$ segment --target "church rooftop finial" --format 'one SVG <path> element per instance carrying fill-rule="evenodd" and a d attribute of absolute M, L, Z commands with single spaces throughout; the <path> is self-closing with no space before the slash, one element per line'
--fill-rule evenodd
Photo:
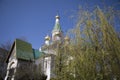
<path fill-rule="evenodd" d="M 57 19 L 60 19 L 59 15 L 58 14 L 54 17 Z"/>
<path fill-rule="evenodd" d="M 60 19 L 59 14 L 58 16 L 59 12 L 58 14 L 59 11 L 57 11 L 57 15 L 55 17 L 56 19 Z"/>

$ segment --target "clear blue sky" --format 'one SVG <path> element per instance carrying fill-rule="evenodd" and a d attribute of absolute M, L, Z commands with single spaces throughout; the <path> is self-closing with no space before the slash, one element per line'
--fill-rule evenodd
<path fill-rule="evenodd" d="M 10 40 L 13 42 L 16 39 L 14 38 L 26 37 L 28 41 L 28 42 L 32 44 L 32 47 L 37 49 L 44 44 L 44 38 L 47 34 L 51 34 L 51 32 L 54 26 L 55 22 L 55 17 L 57 13 L 58 10 L 59 12 L 60 18 L 60 22 L 62 29 L 64 32 L 71 28 L 75 25 L 75 18 L 69 18 L 73 15 L 76 15 L 78 8 L 78 6 L 83 6 L 85 7 L 86 5 L 91 9 L 95 6 L 97 5 L 101 7 L 103 6 L 103 1 L 107 6 L 111 6 L 119 2 L 120 2 L 120 0 L 0 0 L 0 44 L 4 43 Z M 117 8 L 118 8 L 118 6 L 114 6 Z"/>

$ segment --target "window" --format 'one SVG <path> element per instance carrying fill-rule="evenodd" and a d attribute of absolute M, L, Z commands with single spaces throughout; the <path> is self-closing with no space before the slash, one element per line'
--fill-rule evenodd
<path fill-rule="evenodd" d="M 47 70 L 47 61 L 45 61 L 45 67 Z"/>

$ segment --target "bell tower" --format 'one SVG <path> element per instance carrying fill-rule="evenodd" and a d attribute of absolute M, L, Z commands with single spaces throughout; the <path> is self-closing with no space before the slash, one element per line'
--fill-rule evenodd
<path fill-rule="evenodd" d="M 55 18 L 56 18 L 55 25 L 52 31 L 52 41 L 61 41 L 62 39 L 63 34 L 62 33 L 61 27 L 59 22 L 60 18 L 59 15 L 56 15 Z"/>

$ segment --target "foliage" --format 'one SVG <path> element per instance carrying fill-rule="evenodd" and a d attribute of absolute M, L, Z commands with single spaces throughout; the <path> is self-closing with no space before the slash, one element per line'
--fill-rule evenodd
<path fill-rule="evenodd" d="M 0 80 L 3 80 L 1 76 L 0 74 Z"/>
<path fill-rule="evenodd" d="M 103 11 L 98 7 L 92 12 L 86 11 L 81 9 L 79 13 L 78 20 L 78 21 L 75 28 L 70 30 L 68 33 L 69 37 L 70 35 L 71 40 L 69 45 L 61 47 L 61 45 L 58 45 L 58 47 L 56 51 L 57 53 L 56 59 L 55 70 L 56 78 L 50 80 L 112 80 L 114 79 L 119 80 L 120 78 L 120 41 L 116 31 L 114 29 L 115 24 L 114 26 L 113 24 L 114 18 L 115 17 L 111 16 L 115 14 L 111 14 L 112 10 L 108 11 L 108 13 Z"/>
<path fill-rule="evenodd" d="M 25 65 L 22 64 L 22 65 L 17 68 L 17 70 L 15 78 L 17 80 L 46 80 L 47 76 L 42 73 L 41 70 L 41 69 L 40 65 L 37 65 L 37 66 L 33 64 L 29 63 L 25 63 Z"/>
<path fill-rule="evenodd" d="M 5 43 L 1 44 L 0 43 L 0 47 L 8 51 L 10 51 L 10 50 L 12 46 L 12 42 L 10 40 Z M 19 39 L 27 42 L 28 41 L 26 37 L 22 36 L 23 37 L 17 38 Z"/>
<path fill-rule="evenodd" d="M 7 41 L 6 43 L 0 45 L 0 47 L 8 51 L 10 50 L 12 45 L 11 41 Z"/>

